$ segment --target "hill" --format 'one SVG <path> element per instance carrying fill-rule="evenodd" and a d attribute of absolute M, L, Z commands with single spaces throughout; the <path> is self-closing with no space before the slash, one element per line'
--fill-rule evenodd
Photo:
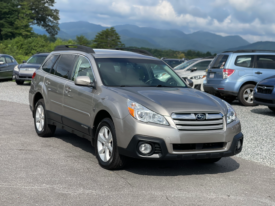
<path fill-rule="evenodd" d="M 271 50 L 275 51 L 275 42 L 267 41 L 260 41 L 255 43 L 254 43 L 244 46 L 232 48 L 227 49 L 228 51 L 239 50 Z"/>

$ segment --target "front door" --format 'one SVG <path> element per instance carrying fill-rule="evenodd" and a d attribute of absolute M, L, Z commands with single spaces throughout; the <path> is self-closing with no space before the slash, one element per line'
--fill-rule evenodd
<path fill-rule="evenodd" d="M 64 124 L 86 134 L 89 134 L 91 123 L 92 110 L 94 102 L 93 101 L 93 95 L 94 89 L 91 87 L 77 86 L 74 82 L 75 78 L 79 76 L 88 76 L 94 82 L 94 77 L 90 61 L 85 56 L 79 56 L 76 62 L 72 75 L 71 81 L 68 81 L 65 86 L 64 99 L 63 117 Z"/>
<path fill-rule="evenodd" d="M 1 56 L 0 59 L 0 79 L 6 79 L 7 77 L 7 73 L 8 65 L 4 56 Z"/>

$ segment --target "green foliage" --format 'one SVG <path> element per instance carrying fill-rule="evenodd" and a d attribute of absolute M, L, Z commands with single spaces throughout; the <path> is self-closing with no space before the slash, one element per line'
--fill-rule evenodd
<path fill-rule="evenodd" d="M 24 60 L 26 60 L 34 54 L 40 52 L 49 52 L 53 51 L 56 46 L 61 45 L 76 44 L 75 42 L 71 40 L 65 41 L 58 39 L 56 41 L 52 42 L 51 43 L 50 38 L 45 35 L 35 35 L 37 36 L 25 39 L 22 37 L 17 37 L 12 40 L 5 40 L 0 42 L 0 53 L 3 54 L 7 54 L 11 55 L 20 63 Z"/>
<path fill-rule="evenodd" d="M 76 36 L 76 44 L 79 45 L 87 46 L 91 45 L 92 41 L 88 40 L 85 36 L 81 35 L 82 36 Z"/>
<path fill-rule="evenodd" d="M 109 48 L 124 47 L 125 45 L 121 42 L 119 34 L 116 31 L 113 27 L 112 27 L 98 33 L 93 41 L 93 43 L 92 47 L 95 48 Z"/>
<path fill-rule="evenodd" d="M 0 3 L 1 12 L 0 13 L 0 40 L 12 39 L 21 36 L 25 38 L 28 38 L 35 35 L 32 30 L 31 25 L 37 25 L 43 27 L 51 36 L 55 36 L 58 32 L 59 28 L 58 26 L 59 16 L 59 11 L 52 8 L 55 4 L 55 0 L 1 0 Z"/>

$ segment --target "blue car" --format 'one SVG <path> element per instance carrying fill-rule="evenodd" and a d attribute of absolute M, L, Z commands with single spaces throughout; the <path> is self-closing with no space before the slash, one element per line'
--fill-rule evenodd
<path fill-rule="evenodd" d="M 269 107 L 269 109 L 275 112 L 275 93 L 274 89 L 275 85 L 275 76 L 273 76 L 259 82 L 255 88 L 254 89 L 254 102 L 260 105 L 265 105 Z"/>
<path fill-rule="evenodd" d="M 224 99 L 230 103 L 238 97 L 240 103 L 246 106 L 254 106 L 258 104 L 253 101 L 253 97 L 254 89 L 258 82 L 271 76 L 275 75 L 275 52 L 271 51 L 256 51 L 252 50 L 248 51 L 241 50 L 243 51 L 235 51 L 225 52 L 218 54 L 208 67 L 206 79 L 204 83 L 204 90 L 208 93 L 218 96 Z"/>
<path fill-rule="evenodd" d="M 13 77 L 18 85 L 22 85 L 24 82 L 25 81 L 30 81 L 32 78 L 33 73 L 38 69 L 39 69 L 41 65 L 49 54 L 50 53 L 38 53 L 30 57 L 27 61 L 23 61 L 23 63 L 15 67 L 13 73 Z"/>

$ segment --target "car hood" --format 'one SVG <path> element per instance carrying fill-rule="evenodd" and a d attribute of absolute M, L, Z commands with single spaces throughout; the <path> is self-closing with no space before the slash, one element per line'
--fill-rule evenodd
<path fill-rule="evenodd" d="M 275 76 L 272 76 L 259 82 L 258 85 L 273 86 L 275 86 Z"/>
<path fill-rule="evenodd" d="M 227 107 L 222 101 L 222 100 L 209 94 L 190 88 L 166 88 L 154 87 L 150 88 L 146 87 L 128 87 L 118 88 L 112 87 L 110 89 L 119 94 L 146 107 L 151 110 L 163 115 L 169 116 L 173 113 L 177 113 L 194 112 L 194 113 L 201 112 L 220 112 L 224 114 L 227 112 Z"/>
<path fill-rule="evenodd" d="M 17 67 L 21 69 L 22 68 L 34 68 L 39 69 L 41 65 L 39 64 L 32 64 L 25 63 L 21 64 Z"/>

